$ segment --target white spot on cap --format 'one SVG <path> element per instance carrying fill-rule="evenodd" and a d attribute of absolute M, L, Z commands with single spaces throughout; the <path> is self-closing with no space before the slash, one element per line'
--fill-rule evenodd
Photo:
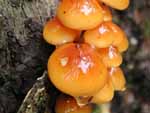
<path fill-rule="evenodd" d="M 61 58 L 60 61 L 60 62 L 62 66 L 66 66 L 68 62 L 69 58 L 67 57 L 63 57 L 65 58 Z"/>
<path fill-rule="evenodd" d="M 109 72 L 111 76 L 112 74 L 113 76 L 113 73 L 117 70 L 113 67 L 112 67 Z"/>
<path fill-rule="evenodd" d="M 115 49 L 115 48 L 111 46 L 109 48 L 109 53 L 108 54 L 110 59 L 113 59 L 116 55 L 115 51 L 114 53 Z"/>
<path fill-rule="evenodd" d="M 78 66 L 78 68 L 80 68 L 85 75 L 91 66 L 92 67 L 93 64 L 90 58 L 86 57 L 82 57 L 80 62 Z"/>
<path fill-rule="evenodd" d="M 99 29 L 99 33 L 101 34 L 105 34 L 103 33 L 108 32 L 108 30 L 109 29 L 105 28 L 106 27 L 102 25 Z"/>
<path fill-rule="evenodd" d="M 95 9 L 91 7 L 88 2 L 84 2 L 86 3 L 82 6 L 81 11 L 82 12 L 87 16 Z"/>

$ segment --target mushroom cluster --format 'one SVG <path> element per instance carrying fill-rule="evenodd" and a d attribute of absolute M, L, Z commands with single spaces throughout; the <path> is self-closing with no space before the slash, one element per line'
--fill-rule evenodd
<path fill-rule="evenodd" d="M 48 63 L 48 76 L 51 81 L 58 89 L 64 93 L 69 95 L 75 98 L 78 104 L 82 104 L 82 101 L 85 100 L 83 103 L 96 103 L 96 104 L 108 102 L 112 100 L 115 91 L 121 91 L 125 90 L 125 83 L 126 83 L 124 75 L 120 66 L 122 62 L 122 53 L 127 50 L 128 46 L 128 41 L 126 36 L 123 30 L 117 25 L 112 21 L 112 15 L 109 6 L 116 9 L 121 10 L 126 9 L 129 3 L 129 0 L 61 0 L 58 6 L 57 11 L 56 17 L 55 17 L 47 22 L 44 28 L 43 35 L 44 38 L 48 43 L 56 46 L 56 49 L 49 58 Z M 56 113 L 65 113 L 59 111 Z M 62 102 L 58 102 L 58 106 Z"/>

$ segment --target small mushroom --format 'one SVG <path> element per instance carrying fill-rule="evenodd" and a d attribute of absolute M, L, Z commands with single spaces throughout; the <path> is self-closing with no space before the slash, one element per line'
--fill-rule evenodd
<path fill-rule="evenodd" d="M 92 105 L 88 104 L 90 105 L 81 106 L 77 106 L 79 105 L 77 104 L 75 99 L 72 97 L 64 95 L 62 95 L 58 97 L 56 101 L 55 110 L 56 113 L 92 113 Z"/>
<path fill-rule="evenodd" d="M 101 4 L 101 6 L 103 10 L 102 9 L 103 16 L 103 20 L 106 21 L 112 21 L 112 16 L 111 11 L 108 6 L 107 6 L 103 4 Z"/>
<path fill-rule="evenodd" d="M 125 86 L 126 82 L 123 72 L 121 69 L 122 68 L 116 67 L 112 67 L 114 68 L 110 68 L 109 71 L 109 75 L 112 82 L 115 90 L 119 91 L 123 91 L 127 88 Z"/>
<path fill-rule="evenodd" d="M 98 27 L 94 28 L 95 29 L 87 30 L 84 34 L 84 40 L 85 42 L 95 46 L 99 48 L 106 48 L 110 46 L 110 45 L 114 45 L 115 46 L 119 44 L 120 44 L 120 43 L 123 39 L 125 36 L 126 38 L 125 34 L 121 28 L 117 26 L 117 25 L 110 21 L 105 22 L 101 23 Z"/>
<path fill-rule="evenodd" d="M 66 27 L 61 24 L 57 18 L 55 18 L 53 19 L 48 21 L 44 27 L 43 36 L 46 41 L 50 44 L 57 45 L 61 45 L 65 43 L 72 42 L 79 36 L 80 32 L 81 31 L 74 30 Z"/>
<path fill-rule="evenodd" d="M 114 95 L 114 88 L 111 80 L 109 78 L 107 82 L 105 85 L 99 92 L 94 95 L 91 101 L 93 103 L 100 104 L 105 103 L 111 101 Z"/>
<path fill-rule="evenodd" d="M 114 45 L 116 46 L 119 51 L 119 52 L 123 52 L 127 50 L 129 46 L 129 44 L 128 40 L 126 36 L 122 37 L 122 39 L 120 42 L 114 41 L 113 44 Z"/>
<path fill-rule="evenodd" d="M 57 48 L 52 54 L 49 59 L 48 64 L 48 74 L 50 79 L 55 86 L 61 91 L 65 93 L 75 97 L 82 96 L 91 96 L 97 92 L 104 86 L 108 76 L 107 73 L 107 69 L 106 67 L 101 60 L 99 54 L 95 49 L 91 48 L 91 46 L 87 44 L 82 44 L 68 43 L 70 44 L 65 44 Z"/>
<path fill-rule="evenodd" d="M 92 29 L 93 28 L 100 24 L 103 20 L 103 16 L 102 9 L 97 1 L 98 0 L 61 0 L 61 1 L 58 7 L 57 11 L 57 15 L 61 22 L 66 26 L 73 29 L 82 30 Z"/>
<path fill-rule="evenodd" d="M 117 49 L 118 48 L 113 47 L 115 46 L 111 46 L 107 48 L 104 48 L 98 49 L 99 54 L 100 52 L 100 56 L 101 56 L 104 63 L 107 67 L 115 67 L 119 66 L 122 62 L 122 57 L 120 53 Z"/>
<path fill-rule="evenodd" d="M 99 0 L 102 2 L 111 7 L 119 10 L 123 10 L 127 8 L 129 4 L 130 1 L 128 0 Z"/>

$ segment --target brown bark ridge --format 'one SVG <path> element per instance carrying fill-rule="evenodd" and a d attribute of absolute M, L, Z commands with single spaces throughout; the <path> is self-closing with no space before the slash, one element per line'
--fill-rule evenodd
<path fill-rule="evenodd" d="M 51 17 L 55 15 L 55 9 L 58 2 L 58 0 L 0 0 L 0 113 L 16 113 L 20 105 L 26 94 L 35 82 L 38 77 L 40 77 L 46 68 L 47 60 L 54 48 L 53 46 L 49 45 L 43 41 L 42 34 L 43 26 L 47 20 L 49 18 L 53 18 Z"/>

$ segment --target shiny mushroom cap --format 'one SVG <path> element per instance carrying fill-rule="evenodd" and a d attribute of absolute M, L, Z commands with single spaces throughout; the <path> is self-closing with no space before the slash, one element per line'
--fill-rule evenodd
<path fill-rule="evenodd" d="M 101 23 L 98 27 L 94 28 L 95 29 L 87 30 L 84 34 L 84 38 L 85 42 L 97 47 L 98 48 L 106 48 L 110 46 L 110 45 L 114 45 L 115 46 L 119 44 L 123 39 L 125 36 L 126 38 L 126 36 L 122 29 L 112 22 L 110 21 L 105 22 Z"/>
<path fill-rule="evenodd" d="M 111 11 L 108 6 L 107 6 L 103 4 L 101 4 L 101 6 L 103 10 L 102 9 L 103 15 L 103 20 L 106 21 L 112 21 L 112 16 Z"/>
<path fill-rule="evenodd" d="M 106 67 L 101 60 L 99 54 L 95 49 L 91 48 L 91 46 L 87 44 L 81 44 L 69 43 L 71 44 L 66 44 L 61 46 L 54 51 L 50 57 L 48 63 L 48 71 L 49 77 L 54 85 L 60 90 L 65 93 L 71 95 L 75 97 L 80 96 L 91 96 L 101 89 L 104 86 L 108 76 Z"/>
<path fill-rule="evenodd" d="M 92 106 L 91 105 L 87 105 L 80 107 L 82 106 L 78 106 L 78 104 L 77 104 L 75 99 L 72 97 L 64 95 L 62 95 L 58 97 L 56 101 L 55 110 L 56 113 L 92 113 Z"/>
<path fill-rule="evenodd" d="M 98 49 L 99 54 L 100 52 L 100 56 L 101 56 L 104 63 L 107 67 L 116 67 L 121 65 L 122 61 L 122 57 L 120 53 L 117 49 L 117 48 L 113 46 L 109 46 L 111 47 Z"/>
<path fill-rule="evenodd" d="M 110 68 L 109 71 L 109 76 L 113 84 L 115 90 L 119 91 L 123 91 L 127 88 L 125 86 L 126 82 L 122 69 L 118 67 L 112 67 L 114 68 Z"/>
<path fill-rule="evenodd" d="M 115 45 L 119 51 L 120 52 L 124 52 L 128 49 L 129 45 L 129 44 L 128 40 L 126 36 L 122 37 L 122 40 L 119 42 L 115 41 L 114 40 L 113 45 Z M 121 38 L 121 37 L 120 36 L 120 38 Z"/>
<path fill-rule="evenodd" d="M 114 88 L 111 80 L 109 78 L 108 81 L 105 85 L 99 92 L 94 95 L 91 101 L 93 103 L 100 104 L 105 103 L 111 101 L 114 95 Z"/>
<path fill-rule="evenodd" d="M 97 1 L 98 0 L 62 0 L 59 6 L 58 7 L 57 11 L 57 15 L 61 22 L 66 26 L 73 29 L 82 30 L 92 29 L 93 28 L 100 24 L 103 20 L 103 16 L 102 9 Z"/>
<path fill-rule="evenodd" d="M 72 42 L 79 36 L 80 32 L 81 31 L 74 30 L 66 27 L 61 24 L 57 18 L 53 18 L 55 19 L 50 20 L 45 24 L 43 32 L 43 36 L 46 41 L 50 44 L 57 45 L 61 45 L 65 43 Z"/>
<path fill-rule="evenodd" d="M 111 7 L 119 10 L 123 10 L 127 8 L 129 4 L 130 1 L 128 0 L 99 0 L 102 2 Z"/>

